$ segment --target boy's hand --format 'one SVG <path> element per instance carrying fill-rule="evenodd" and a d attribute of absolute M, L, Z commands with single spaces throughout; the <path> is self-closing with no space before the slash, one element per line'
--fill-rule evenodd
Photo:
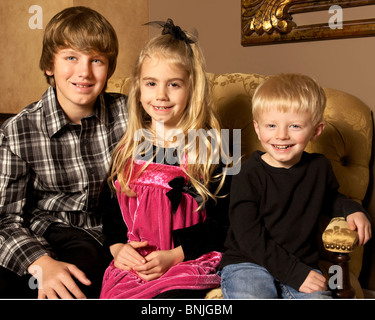
<path fill-rule="evenodd" d="M 349 226 L 350 230 L 357 230 L 358 234 L 358 244 L 360 245 L 364 245 L 371 237 L 372 236 L 371 225 L 370 221 L 367 219 L 366 215 L 362 212 L 356 212 L 347 216 L 346 220 Z"/>
<path fill-rule="evenodd" d="M 318 291 L 325 291 L 327 290 L 326 279 L 324 276 L 317 272 L 313 270 L 312 269 L 302 284 L 299 289 L 300 292 L 307 293 L 312 293 Z"/>
<path fill-rule="evenodd" d="M 29 266 L 28 270 L 32 273 L 33 267 L 38 266 L 42 269 L 42 273 L 33 275 L 37 278 L 39 288 L 38 289 L 38 299 L 71 299 L 75 298 L 80 299 L 86 298 L 74 280 L 73 277 L 80 281 L 83 284 L 89 286 L 91 283 L 84 273 L 78 268 L 75 265 L 55 260 L 48 256 L 42 256 Z"/>

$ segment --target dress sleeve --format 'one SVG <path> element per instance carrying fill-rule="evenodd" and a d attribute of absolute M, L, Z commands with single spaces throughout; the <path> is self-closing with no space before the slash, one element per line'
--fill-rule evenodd
<path fill-rule="evenodd" d="M 122 213 L 118 201 L 116 193 L 112 190 L 107 183 L 105 183 L 101 192 L 99 199 L 99 203 L 97 208 L 98 212 L 102 215 L 103 219 L 103 233 L 105 237 L 105 244 L 109 246 L 118 243 L 127 243 L 127 228 L 122 216 Z"/>
<path fill-rule="evenodd" d="M 174 247 L 181 245 L 183 249 L 185 257 L 185 261 L 195 259 L 204 254 L 211 251 L 215 251 L 224 252 L 224 244 L 226 237 L 229 224 L 228 216 L 229 200 L 229 195 L 231 180 L 231 176 L 227 175 L 222 188 L 219 193 L 219 197 L 216 202 L 211 199 L 205 204 L 206 214 L 206 220 L 202 223 L 197 224 L 183 229 L 174 230 L 173 233 Z M 218 183 L 213 183 L 210 188 L 212 191 L 216 190 Z M 223 169 L 219 165 L 218 170 Z"/>

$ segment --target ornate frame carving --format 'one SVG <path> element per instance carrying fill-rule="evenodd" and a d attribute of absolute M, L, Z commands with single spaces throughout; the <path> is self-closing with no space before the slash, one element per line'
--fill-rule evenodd
<path fill-rule="evenodd" d="M 293 21 L 293 14 L 327 10 L 333 5 L 337 5 L 343 8 L 355 7 L 375 4 L 375 0 L 280 0 L 241 0 L 241 45 L 248 46 L 303 41 L 310 41 L 349 38 L 360 37 L 375 36 L 375 18 L 359 20 L 343 21 L 343 29 L 331 29 L 328 22 L 316 24 L 299 26 Z"/>

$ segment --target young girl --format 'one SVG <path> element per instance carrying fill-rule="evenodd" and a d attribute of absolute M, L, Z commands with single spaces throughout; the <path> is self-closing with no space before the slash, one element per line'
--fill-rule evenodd
<path fill-rule="evenodd" d="M 169 19 L 164 25 L 162 35 L 151 40 L 142 51 L 135 69 L 128 105 L 130 118 L 127 131 L 114 152 L 109 181 L 116 190 L 121 213 L 108 207 L 103 226 L 114 259 L 104 274 L 101 298 L 204 297 L 205 292 L 220 285 L 220 278 L 215 272 L 220 260 L 227 229 L 227 200 L 219 194 L 228 193 L 225 167 L 218 164 L 217 153 L 221 146 L 220 127 L 212 108 L 208 82 L 205 75 L 203 55 L 192 35 L 185 33 Z M 200 136 L 208 132 L 209 138 Z"/>

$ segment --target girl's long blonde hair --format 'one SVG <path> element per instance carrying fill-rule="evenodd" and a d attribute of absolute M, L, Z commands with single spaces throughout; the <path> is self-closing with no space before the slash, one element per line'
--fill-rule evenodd
<path fill-rule="evenodd" d="M 133 72 L 131 87 L 128 99 L 129 123 L 126 132 L 114 150 L 108 182 L 114 186 L 117 178 L 122 192 L 130 196 L 135 196 L 130 186 L 133 173 L 132 164 L 136 156 L 134 152 L 141 142 L 134 138 L 135 133 L 143 129 L 150 131 L 155 138 L 156 133 L 151 129 L 151 119 L 145 111 L 140 102 L 140 75 L 143 62 L 147 58 L 158 57 L 185 69 L 189 75 L 190 85 L 190 93 L 188 102 L 177 128 L 184 133 L 185 140 L 183 154 L 189 155 L 189 162 L 179 159 L 180 165 L 189 178 L 191 183 L 202 198 L 204 204 L 210 197 L 216 201 L 217 194 L 223 185 L 225 177 L 225 171 L 213 177 L 213 173 L 217 165 L 217 160 L 212 156 L 220 150 L 221 142 L 220 124 L 213 108 L 210 85 L 206 76 L 205 61 L 200 48 L 191 34 L 184 33 L 189 41 L 179 39 L 169 33 L 151 39 L 145 46 L 141 52 Z M 192 148 L 197 148 L 197 143 L 188 142 L 188 133 L 191 129 L 207 131 L 213 129 L 216 134 L 209 139 L 198 139 L 206 144 L 207 159 L 206 163 L 200 163 L 199 152 L 192 152 Z M 213 193 L 209 189 L 209 184 L 219 178 L 219 186 Z M 152 160 L 152 159 L 143 166 L 143 171 Z M 193 154 L 196 160 L 190 161 Z"/>

